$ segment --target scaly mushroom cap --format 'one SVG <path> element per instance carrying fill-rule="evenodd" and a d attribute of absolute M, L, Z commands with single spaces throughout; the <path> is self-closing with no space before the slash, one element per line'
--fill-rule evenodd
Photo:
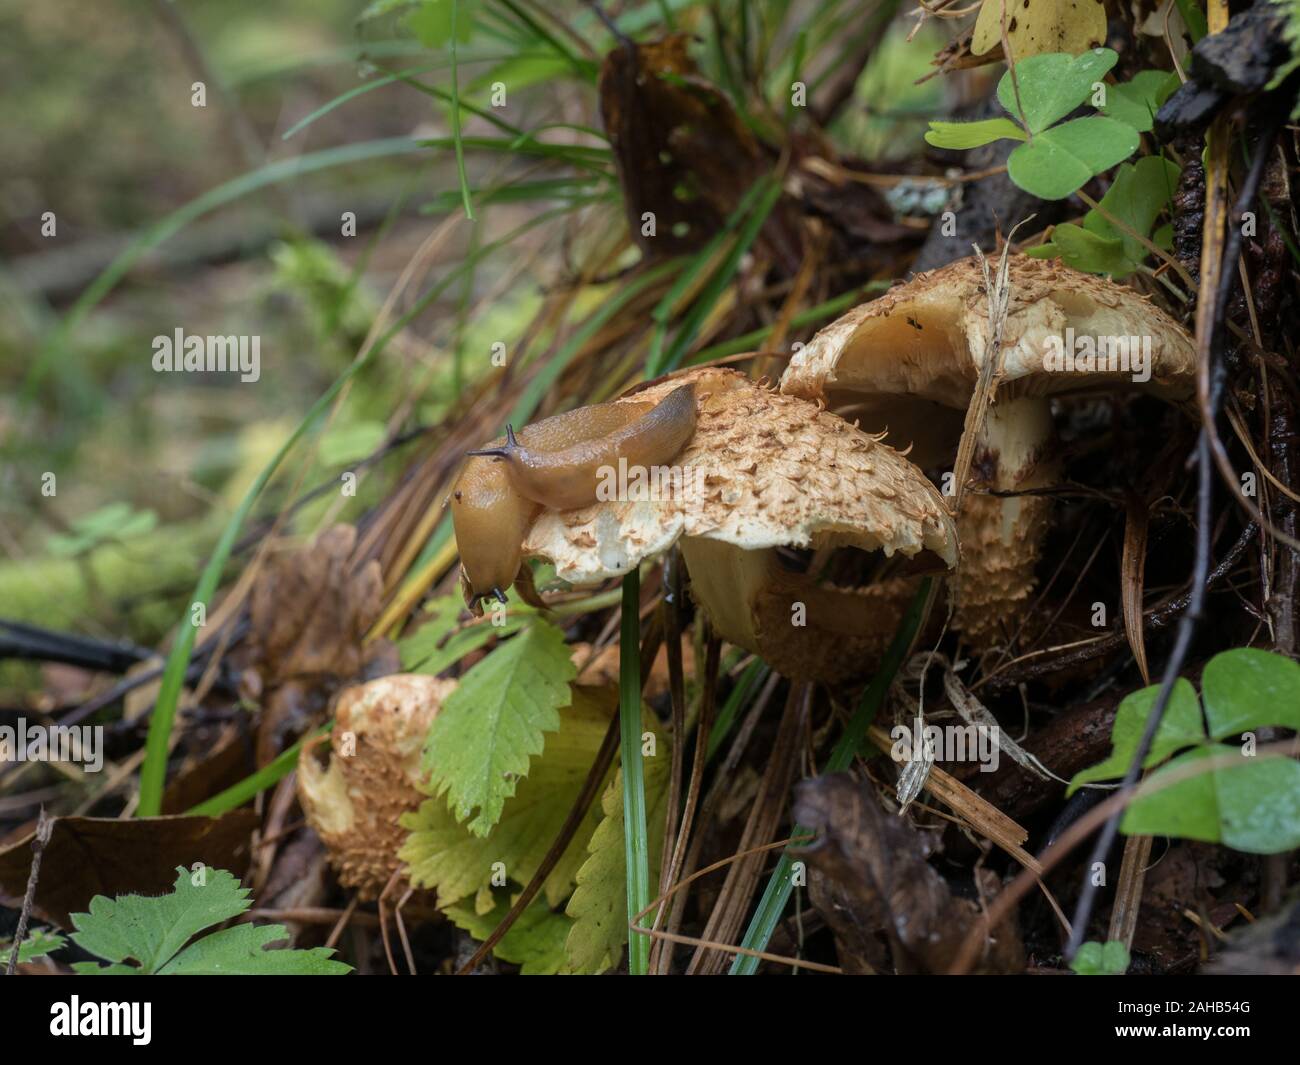
<path fill-rule="evenodd" d="M 1171 401 L 1187 400 L 1194 392 L 1195 350 L 1190 336 L 1177 322 L 1130 288 L 1053 262 L 1014 254 L 1008 258 L 1009 304 L 1002 340 L 1003 356 L 998 399 L 1142 388 Z M 821 331 L 791 359 L 780 385 L 782 393 L 826 401 L 835 410 L 842 403 L 861 404 L 870 397 L 904 397 L 961 412 L 967 408 L 985 357 L 989 324 L 983 270 L 973 255 L 911 279 L 877 299 L 853 309 Z M 1151 337 L 1151 381 L 1135 385 L 1129 372 L 1053 370 L 1047 363 L 1054 337 L 1062 338 L 1070 327 L 1078 337 Z M 900 409 L 895 399 L 889 398 L 876 408 L 886 414 Z M 989 257 L 989 270 L 996 276 L 997 258 Z M 961 417 L 951 421 L 960 433 Z M 893 428 L 890 436 L 906 444 Z"/>
<path fill-rule="evenodd" d="M 951 567 L 955 560 L 955 532 L 942 498 L 921 472 L 893 449 L 812 403 L 774 392 L 731 370 L 694 370 L 657 383 L 627 398 L 655 402 L 686 381 L 696 380 L 699 408 L 695 436 L 674 461 L 676 490 L 649 499 L 622 498 L 567 512 L 544 511 L 524 541 L 524 554 L 552 561 L 560 578 L 579 585 L 619 576 L 681 539 L 694 594 L 722 636 L 765 657 L 774 668 L 790 676 L 822 678 L 869 669 L 867 644 L 879 651 L 880 634 L 853 645 L 854 623 L 867 619 L 890 634 L 898 617 L 836 598 L 836 590 L 780 568 L 775 549 L 786 547 L 828 551 L 842 547 L 910 556 L 928 550 Z M 827 647 L 827 633 L 839 632 L 839 645 Z M 879 594 L 866 591 L 859 596 L 873 603 Z M 805 606 L 802 620 L 795 613 L 799 602 Z"/>
<path fill-rule="evenodd" d="M 304 747 L 298 763 L 298 794 L 307 819 L 324 843 L 342 885 L 356 889 L 363 902 L 378 897 L 399 867 L 398 852 L 408 835 L 399 825 L 400 814 L 416 810 L 426 796 L 419 790 L 421 748 L 431 724 L 457 682 L 413 674 L 397 674 L 346 689 L 339 695 L 331 741 L 332 754 L 327 768 L 322 766 L 311 747 Z"/>
<path fill-rule="evenodd" d="M 1190 336 L 1179 324 L 1128 287 L 1051 262 L 1017 254 L 1008 258 L 1009 307 L 1002 335 L 1001 369 L 973 464 L 985 474 L 983 487 L 1018 493 L 1051 485 L 1058 475 L 1048 397 L 1140 388 L 1172 402 L 1187 402 L 1195 391 L 1195 350 Z M 783 393 L 826 402 L 831 408 L 887 436 L 923 468 L 939 467 L 952 461 L 985 357 L 990 327 L 983 269 L 974 255 L 917 277 L 828 325 L 792 358 L 780 384 Z M 1002 497 L 967 494 L 958 523 L 963 562 L 954 583 L 955 623 L 978 647 L 987 647 L 1011 630 L 1028 605 L 1052 503 L 1041 495 Z M 1133 362 L 1123 366 L 1124 350 L 1115 348 L 1118 366 L 1111 371 L 1108 356 L 1116 339 L 1128 342 L 1128 359 L 1149 354 L 1149 380 L 1136 382 Z M 1066 368 L 1058 357 L 1065 351 L 1086 358 L 1089 342 L 1103 368 Z M 997 259 L 989 258 L 990 273 L 996 276 Z"/>

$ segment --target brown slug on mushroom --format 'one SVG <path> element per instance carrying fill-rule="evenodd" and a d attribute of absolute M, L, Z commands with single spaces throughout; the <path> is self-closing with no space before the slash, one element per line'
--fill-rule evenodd
<path fill-rule="evenodd" d="M 690 595 L 721 638 L 757 654 L 781 675 L 839 685 L 872 672 L 913 595 L 902 573 L 952 567 L 958 555 L 955 528 L 938 489 L 907 458 L 813 402 L 777 393 L 732 370 L 702 366 L 653 384 L 619 403 L 664 398 L 688 380 L 697 384 L 697 430 L 674 461 L 684 489 L 649 499 L 631 495 L 567 512 L 540 511 L 525 537 L 523 554 L 551 561 L 559 578 L 577 586 L 617 578 L 678 542 L 690 576 Z M 803 552 L 810 566 L 798 572 L 786 568 L 789 555 Z"/>
<path fill-rule="evenodd" d="M 602 468 L 617 468 L 621 459 L 629 466 L 651 467 L 667 463 L 691 440 L 696 424 L 696 388 L 690 383 L 675 389 L 658 404 L 630 401 L 599 404 L 564 413 L 522 428 L 517 434 L 508 426 L 506 439 L 472 452 L 452 492 L 453 525 L 463 568 L 466 600 L 471 606 L 490 594 L 501 600 L 521 569 L 523 539 L 542 509 L 570 510 L 596 502 Z"/>

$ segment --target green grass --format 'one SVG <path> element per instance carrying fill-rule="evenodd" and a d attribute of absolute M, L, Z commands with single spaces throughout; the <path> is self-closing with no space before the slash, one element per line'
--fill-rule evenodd
<path fill-rule="evenodd" d="M 626 859 L 627 905 L 629 924 L 628 958 L 630 975 L 647 975 L 650 937 L 630 931 L 636 915 L 647 909 L 650 903 L 649 870 L 649 850 L 642 748 L 640 641 L 640 589 L 639 572 L 635 568 L 623 578 L 620 641 L 620 745 L 623 789 L 624 831 Z"/>

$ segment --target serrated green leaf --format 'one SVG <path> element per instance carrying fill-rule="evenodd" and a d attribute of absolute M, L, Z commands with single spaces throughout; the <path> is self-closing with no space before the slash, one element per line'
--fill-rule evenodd
<path fill-rule="evenodd" d="M 517 793 L 505 802 L 498 822 L 486 837 L 471 834 L 440 799 L 429 799 L 416 812 L 404 815 L 400 823 L 411 832 L 399 855 L 408 865 L 415 885 L 437 891 L 439 906 L 450 906 L 491 886 L 495 869 L 503 869 L 505 876 L 522 887 L 534 876 L 582 789 L 606 733 L 613 710 L 613 693 L 575 686 L 571 705 L 560 710 L 560 730 L 547 738 L 545 753 L 533 762 L 527 777 L 520 781 Z M 585 847 L 602 815 L 594 802 L 583 824 L 543 886 L 544 898 L 553 907 L 569 895 L 577 872 L 585 857 Z"/>
<path fill-rule="evenodd" d="M 79 946 L 101 958 L 113 962 L 137 961 L 148 972 L 157 972 L 185 943 L 202 930 L 244 913 L 250 906 L 249 893 L 232 874 L 223 870 L 206 870 L 203 886 L 196 886 L 191 872 L 179 866 L 172 894 L 159 897 L 128 895 L 115 899 L 97 895 L 91 900 L 89 912 L 70 915 L 76 930 L 71 937 Z"/>
<path fill-rule="evenodd" d="M 1140 135 L 1130 126 L 1116 120 L 1099 116 L 1090 116 L 1073 120 L 1035 134 L 1032 142 L 1019 145 L 1008 158 L 1008 174 L 1019 187 L 1044 200 L 1062 199 L 1076 191 L 1091 178 L 1125 159 L 1137 149 Z"/>
<path fill-rule="evenodd" d="M 1261 854 L 1278 853 L 1300 847 L 1300 763 L 1284 758 L 1256 759 L 1245 755 L 1243 749 L 1208 743 L 1171 761 L 1148 778 L 1149 792 L 1140 793 L 1126 811 L 1120 827 L 1128 835 L 1165 835 L 1226 845 L 1242 852 Z M 1163 781 L 1209 759 L 1220 757 L 1230 760 L 1227 768 L 1206 769 L 1155 791 Z"/>
<path fill-rule="evenodd" d="M 66 943 L 65 936 L 42 929 L 34 929 L 23 941 L 19 948 L 17 963 L 24 964 L 42 958 L 62 948 Z M 0 943 L 0 968 L 7 964 L 12 951 L 12 940 Z"/>
<path fill-rule="evenodd" d="M 1202 680 L 1204 704 L 1211 737 L 1215 740 L 1267 726 L 1277 726 L 1300 730 L 1300 664 L 1282 655 L 1254 648 L 1241 648 L 1215 655 L 1206 666 Z"/>
<path fill-rule="evenodd" d="M 624 834 L 622 770 L 603 792 L 601 806 L 604 816 L 587 846 L 589 856 L 577 874 L 577 886 L 565 912 L 575 921 L 566 942 L 567 963 L 564 972 L 595 975 L 618 966 L 628 937 L 627 876 Z M 644 758 L 645 801 L 649 844 L 650 884 L 656 886 L 659 880 L 671 759 L 667 743 L 657 736 L 655 757 Z"/>
<path fill-rule="evenodd" d="M 1112 753 L 1105 761 L 1077 773 L 1070 783 L 1067 795 L 1072 794 L 1082 784 L 1098 780 L 1123 778 L 1132 760 L 1159 690 L 1159 685 L 1153 685 L 1128 695 L 1119 705 L 1112 731 Z M 1179 678 L 1175 684 L 1150 750 L 1144 762 L 1144 768 L 1152 768 L 1179 750 L 1205 741 L 1199 705 L 1194 688 L 1186 679 Z"/>
<path fill-rule="evenodd" d="M 404 671 L 437 675 L 493 638 L 504 638 L 517 632 L 536 615 L 536 610 L 528 605 L 511 601 L 501 617 L 501 624 L 494 624 L 492 617 L 462 626 L 463 602 L 459 595 L 453 594 L 432 601 L 427 608 L 421 625 L 412 635 L 398 642 L 397 651 Z"/>
<path fill-rule="evenodd" d="M 1000 139 L 1026 140 L 1024 131 L 1009 118 L 994 118 L 975 122 L 955 122 L 931 121 L 925 139 L 928 144 L 939 148 L 959 150 L 972 149 Z"/>
<path fill-rule="evenodd" d="M 240 924 L 206 936 L 183 950 L 160 970 L 159 975 L 344 975 L 352 969 L 349 965 L 332 959 L 333 948 L 291 949 L 267 949 L 270 944 L 289 939 L 285 926 Z"/>
<path fill-rule="evenodd" d="M 106 966 L 89 961 L 73 965 L 77 972 L 103 975 L 129 973 L 157 974 L 238 972 L 293 973 L 346 973 L 350 966 L 326 960 L 333 951 L 320 948 L 308 951 L 288 950 L 269 952 L 265 958 L 257 953 L 268 943 L 286 938 L 283 927 L 243 925 L 207 936 L 182 951 L 185 944 L 201 931 L 244 913 L 250 907 L 249 893 L 230 872 L 207 868 L 199 884 L 191 871 L 179 866 L 172 893 L 158 897 L 127 895 L 114 900 L 98 895 L 91 900 L 89 913 L 71 914 L 75 931 L 71 937 L 79 946 L 113 964 Z M 133 959 L 140 967 L 124 964 Z"/>
<path fill-rule="evenodd" d="M 1073 971 L 1080 975 L 1123 975 L 1127 970 L 1131 961 L 1128 949 L 1122 941 L 1113 940 L 1103 943 L 1091 941 L 1082 944 L 1070 966 Z"/>
<path fill-rule="evenodd" d="M 1140 132 L 1148 132 L 1152 129 L 1154 116 L 1164 102 L 1180 84 L 1177 75 L 1166 71 L 1147 70 L 1139 73 L 1131 81 L 1106 87 L 1106 103 L 1099 109 L 1106 115 L 1124 122 Z"/>
<path fill-rule="evenodd" d="M 504 802 L 514 794 L 518 780 L 527 775 L 531 758 L 542 753 L 545 734 L 560 728 L 560 708 L 570 704 L 570 686 L 576 674 L 562 631 L 539 617 L 467 671 L 431 726 L 422 762 L 434 796 L 445 796 L 458 821 L 473 817 L 467 827 L 478 836 L 486 836 L 501 815 Z"/>
<path fill-rule="evenodd" d="M 555 975 L 565 964 L 565 942 L 573 923 L 566 915 L 554 912 L 538 899 L 523 911 L 507 933 L 493 949 L 493 954 L 501 960 L 521 966 L 521 975 Z M 492 892 L 493 908 L 482 915 L 465 906 L 450 907 L 445 911 L 455 925 L 480 941 L 485 940 L 495 929 L 510 909 L 512 902 L 507 892 Z"/>
<path fill-rule="evenodd" d="M 1009 71 L 1000 79 L 996 94 L 1002 107 L 1015 118 L 1019 118 L 1035 137 L 1085 102 L 1094 91 L 1094 87 L 1115 64 L 1118 58 L 1117 53 L 1107 48 L 1094 48 L 1076 57 L 1065 53 L 1049 53 L 1028 57 L 1015 64 L 1016 80 L 1023 112 L 1016 106 L 1016 90 Z"/>

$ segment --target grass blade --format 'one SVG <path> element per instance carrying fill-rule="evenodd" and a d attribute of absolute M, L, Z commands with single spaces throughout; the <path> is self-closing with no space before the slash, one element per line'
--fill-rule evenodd
<path fill-rule="evenodd" d="M 464 152 L 461 131 L 461 104 L 459 94 L 457 50 L 457 42 L 459 5 L 458 0 L 452 0 L 452 8 L 450 46 L 452 132 L 458 176 L 466 218 L 473 222 L 474 217 L 469 185 L 465 169 Z"/>
<path fill-rule="evenodd" d="M 649 937 L 631 932 L 630 926 L 636 916 L 649 907 L 649 852 L 642 753 L 639 608 L 640 604 L 639 572 L 635 568 L 623 578 L 620 644 L 620 726 L 629 939 L 628 944 L 629 974 L 646 975 L 648 968 Z"/>

